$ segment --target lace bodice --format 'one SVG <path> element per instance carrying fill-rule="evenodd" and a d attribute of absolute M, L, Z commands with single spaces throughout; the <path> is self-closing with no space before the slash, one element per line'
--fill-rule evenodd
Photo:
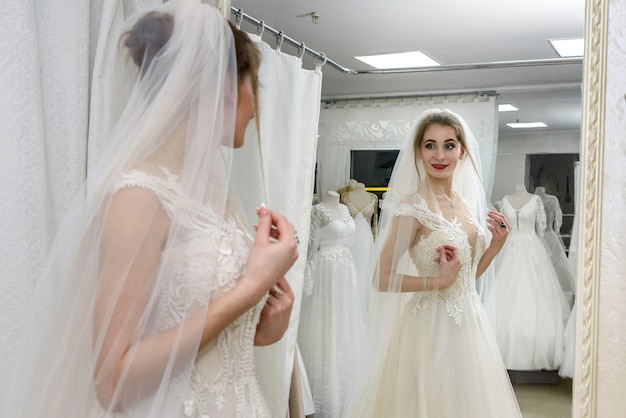
<path fill-rule="evenodd" d="M 480 301 L 475 289 L 475 283 L 477 267 L 485 248 L 485 234 L 479 224 L 465 207 L 462 218 L 447 219 L 440 213 L 433 213 L 428 207 L 425 201 L 421 197 L 419 202 L 411 204 L 405 203 L 400 204 L 394 216 L 408 216 L 413 217 L 424 227 L 419 230 L 417 238 L 417 244 L 409 249 L 409 256 L 415 265 L 420 276 L 438 276 L 439 264 L 435 261 L 438 256 L 437 248 L 443 244 L 449 244 L 458 248 L 462 266 L 458 276 L 454 283 L 445 290 L 416 292 L 412 297 L 408 306 L 415 313 L 424 309 L 435 301 L 445 305 L 449 315 L 459 327 L 463 324 L 463 312 L 469 307 L 477 318 L 481 308 Z"/>
<path fill-rule="evenodd" d="M 353 264 L 352 256 L 349 248 L 352 244 L 354 239 L 356 226 L 354 221 L 345 205 L 339 203 L 339 216 L 331 210 L 324 201 L 312 207 L 311 216 L 311 227 L 309 237 L 309 245 L 305 277 L 304 291 L 305 295 L 309 295 L 313 285 L 311 275 L 311 270 L 318 260 L 318 257 L 324 257 L 325 261 L 333 265 L 335 270 L 342 264 L 348 261 Z"/>
<path fill-rule="evenodd" d="M 359 214 L 371 225 L 373 235 L 375 235 L 377 226 L 378 218 L 378 199 L 373 198 L 362 208 L 357 207 L 349 198 L 348 194 L 346 192 L 341 199 L 343 204 L 347 207 L 352 218 L 356 218 Z"/>
<path fill-rule="evenodd" d="M 548 228 L 558 233 L 560 230 L 562 223 L 562 211 L 557 197 L 552 195 L 543 194 L 539 195 L 541 199 L 544 206 L 546 217 L 546 224 Z"/>
<path fill-rule="evenodd" d="M 207 208 L 183 196 L 177 177 L 161 166 L 161 175 L 154 175 L 139 171 L 130 171 L 121 177 L 115 189 L 141 187 L 151 190 L 158 198 L 170 218 L 183 232 L 170 247 L 169 262 L 162 276 L 168 278 L 158 292 L 158 299 L 151 316 L 154 329 L 163 330 L 179 324 L 192 312 L 207 305 L 233 287 L 244 272 L 249 249 L 244 227 L 236 222 L 236 214 L 229 216 L 227 208 L 227 220 L 222 219 Z M 264 299 L 253 308 L 234 321 L 198 354 L 195 364 L 174 378 L 173 388 L 181 400 L 181 417 L 206 418 L 216 416 L 256 417 L 268 415 L 254 372 L 253 353 L 254 337 Z"/>
<path fill-rule="evenodd" d="M 537 234 L 541 237 L 546 229 L 546 215 L 541 198 L 534 194 L 524 205 L 519 208 L 514 208 L 506 196 L 502 199 L 501 209 L 502 213 L 507 217 L 511 225 L 511 235 L 522 234 Z"/>

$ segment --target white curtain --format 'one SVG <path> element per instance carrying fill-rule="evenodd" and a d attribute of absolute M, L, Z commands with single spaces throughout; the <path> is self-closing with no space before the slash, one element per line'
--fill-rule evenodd
<path fill-rule="evenodd" d="M 255 224 L 256 216 L 252 211 L 264 200 L 268 207 L 285 215 L 296 228 L 300 239 L 299 258 L 286 277 L 296 296 L 288 331 L 280 342 L 267 347 L 256 348 L 255 353 L 256 370 L 260 385 L 273 417 L 282 417 L 286 415 L 293 366 L 299 316 L 310 219 L 311 201 L 313 192 L 314 172 L 322 77 L 321 69 L 311 70 L 302 69 L 302 59 L 274 50 L 256 35 L 250 34 L 262 52 L 262 61 L 259 77 L 259 107 L 258 111 L 263 165 L 261 179 L 250 180 L 248 174 L 261 171 L 253 165 L 258 159 L 253 154 L 258 152 L 256 132 L 253 121 L 250 125 L 244 148 L 235 153 L 233 182 L 251 221 Z"/>
<path fill-rule="evenodd" d="M 4 1 L 0 15 L 0 138 L 3 147 L 0 156 L 0 228 L 2 232 L 0 243 L 0 352 L 0 394 L 4 388 L 9 363 L 14 350 L 18 331 L 48 248 L 65 209 L 84 178 L 85 166 L 88 105 L 89 65 L 89 1 L 63 0 L 58 2 L 40 1 Z"/>
<path fill-rule="evenodd" d="M 413 119 L 423 111 L 430 108 L 447 108 L 461 115 L 467 122 L 479 143 L 483 172 L 483 182 L 489 197 L 493 183 L 497 146 L 497 112 L 495 96 L 478 96 L 472 95 L 455 98 L 444 96 L 409 99 L 393 99 L 347 100 L 321 110 L 320 117 L 320 133 L 318 159 L 319 194 L 345 186 L 350 176 L 350 151 L 357 149 L 397 149 L 413 129 Z"/>
<path fill-rule="evenodd" d="M 0 16 L 0 139 L 2 146 L 0 157 L 0 228 L 2 235 L 0 242 L 0 368 L 0 395 L 5 388 L 8 366 L 14 353 L 19 329 L 50 244 L 67 207 L 84 182 L 89 160 L 96 158 L 99 147 L 88 147 L 88 131 L 97 126 L 103 116 L 101 109 L 104 64 L 106 58 L 102 45 L 113 45 L 116 26 L 141 3 L 136 0 L 105 1 L 101 0 L 3 1 Z"/>

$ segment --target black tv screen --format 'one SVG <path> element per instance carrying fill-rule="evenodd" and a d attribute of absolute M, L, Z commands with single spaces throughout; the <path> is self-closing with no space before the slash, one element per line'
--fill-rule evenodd
<path fill-rule="evenodd" d="M 398 150 L 351 150 L 351 161 L 350 178 L 357 180 L 359 182 L 364 183 L 366 187 L 387 187 L 393 168 L 399 152 Z"/>

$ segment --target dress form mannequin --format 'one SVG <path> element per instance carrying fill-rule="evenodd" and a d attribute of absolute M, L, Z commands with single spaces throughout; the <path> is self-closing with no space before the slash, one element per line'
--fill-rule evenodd
<path fill-rule="evenodd" d="M 348 207 L 353 218 L 355 218 L 360 213 L 362 214 L 365 220 L 370 226 L 373 235 L 375 235 L 377 226 L 378 203 L 378 199 L 377 195 L 366 191 L 364 183 L 357 182 L 354 189 L 341 195 L 341 202 Z"/>
<path fill-rule="evenodd" d="M 360 209 L 366 205 L 372 200 L 378 197 L 374 194 L 366 191 L 364 183 L 356 182 L 354 189 L 347 192 L 342 197 L 342 199 L 348 199 L 356 206 Z"/>
<path fill-rule="evenodd" d="M 515 192 L 512 194 L 506 196 L 509 202 L 515 209 L 519 209 L 527 203 L 531 199 L 533 195 L 527 191 L 524 185 L 520 184 L 515 186 Z"/>
<path fill-rule="evenodd" d="M 341 209 L 339 205 L 341 205 L 340 201 L 340 197 L 338 193 L 334 191 L 328 191 L 326 195 L 323 198 L 321 204 L 328 208 L 329 211 L 335 216 L 339 218 L 341 217 Z"/>
<path fill-rule="evenodd" d="M 350 179 L 347 185 L 337 190 L 337 192 L 340 196 L 341 195 L 347 192 L 354 190 L 357 184 L 357 181 L 354 179 Z"/>

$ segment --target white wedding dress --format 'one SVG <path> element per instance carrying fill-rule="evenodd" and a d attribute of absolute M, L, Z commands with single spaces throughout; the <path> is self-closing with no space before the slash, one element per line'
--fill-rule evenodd
<path fill-rule="evenodd" d="M 377 199 L 371 199 L 364 207 L 360 208 L 348 199 L 342 200 L 346 206 L 355 223 L 355 233 L 353 243 L 350 247 L 357 272 L 358 280 L 358 284 L 364 309 L 367 310 L 369 293 L 372 281 L 372 274 L 371 270 L 374 253 L 374 244 L 373 227 L 372 223 L 377 215 Z"/>
<path fill-rule="evenodd" d="M 507 370 L 557 370 L 562 361 L 563 339 L 563 329 L 570 311 L 570 307 L 561 288 L 557 275 L 540 236 L 546 228 L 546 217 L 543 204 L 539 196 L 534 195 L 520 208 L 514 208 L 506 196 L 502 199 L 501 210 L 511 224 L 511 230 L 504 246 L 495 259 L 495 288 L 496 336 Z"/>
<path fill-rule="evenodd" d="M 356 367 L 356 352 L 362 348 L 365 334 L 365 314 L 359 291 L 358 277 L 350 249 L 355 233 L 355 224 L 346 206 L 342 204 L 332 205 L 332 209 L 340 208 L 341 216 L 337 217 L 325 201 L 313 206 L 311 214 L 311 228 L 303 297 L 298 335 L 298 342 L 307 372 L 314 401 L 316 418 L 339 418 L 343 416 L 348 391 L 353 386 Z"/>
<path fill-rule="evenodd" d="M 415 418 L 504 418 L 521 417 L 516 398 L 499 352 L 495 336 L 475 288 L 477 266 L 485 249 L 485 235 L 477 221 L 465 210 L 466 215 L 461 219 L 445 219 L 441 213 L 432 213 L 423 201 L 416 204 L 401 203 L 395 215 L 414 217 L 423 227 L 418 231 L 417 244 L 409 249 L 409 256 L 421 276 L 437 276 L 439 267 L 436 261 L 439 245 L 447 244 L 458 248 L 463 265 L 456 280 L 447 290 L 409 293 L 410 297 L 395 327 L 382 365 L 374 364 L 364 390 L 352 405 L 350 418 L 410 417 Z"/>
<path fill-rule="evenodd" d="M 561 287 L 567 296 L 573 301 L 573 294 L 575 291 L 575 274 L 566 254 L 563 242 L 557 233 L 556 229 L 560 229 L 561 223 L 556 217 L 562 213 L 557 196 L 537 194 L 541 197 L 546 213 L 546 229 L 543 238 L 544 244 L 557 274 Z"/>
<path fill-rule="evenodd" d="M 117 185 L 117 190 L 130 187 L 141 187 L 152 191 L 172 220 L 185 230 L 184 236 L 172 247 L 171 278 L 158 293 L 155 313 L 151 313 L 151 320 L 156 330 L 165 330 L 178 324 L 184 319 L 184 313 L 196 308 L 202 308 L 232 288 L 244 271 L 249 251 L 249 236 L 238 215 L 237 202 L 234 195 L 229 198 L 226 221 L 182 195 L 177 177 L 161 166 L 159 176 L 141 171 L 131 171 L 122 176 Z M 170 402 L 166 407 L 169 412 L 163 411 L 163 417 L 197 418 L 218 417 L 269 417 L 269 413 L 259 387 L 254 370 L 253 346 L 256 328 L 265 298 L 225 329 L 211 342 L 199 352 L 195 364 L 172 378 L 169 397 L 175 400 L 175 406 Z M 118 416 L 136 418 L 148 415 L 146 408 L 152 406 L 151 399 L 146 399 Z M 170 415 L 173 409 L 178 415 Z"/>

